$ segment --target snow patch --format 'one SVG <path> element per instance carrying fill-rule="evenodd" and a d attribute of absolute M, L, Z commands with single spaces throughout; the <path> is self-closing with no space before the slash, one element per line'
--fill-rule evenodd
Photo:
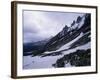
<path fill-rule="evenodd" d="M 86 50 L 91 48 L 91 43 L 89 41 L 87 44 L 80 46 L 77 47 L 72 49 L 61 52 L 65 55 L 66 54 L 69 54 L 78 50 Z"/>
<path fill-rule="evenodd" d="M 75 42 L 83 36 L 83 33 L 79 33 L 81 34 L 76 38 L 63 46 L 61 48 L 55 51 L 59 51 L 70 48 L 70 45 Z"/>

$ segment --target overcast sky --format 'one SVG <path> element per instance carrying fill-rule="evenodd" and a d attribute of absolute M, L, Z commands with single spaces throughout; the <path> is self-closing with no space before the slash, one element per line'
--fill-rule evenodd
<path fill-rule="evenodd" d="M 49 38 L 56 35 L 56 34 L 62 30 L 65 25 L 66 25 L 70 26 L 74 19 L 75 20 L 76 20 L 78 16 L 82 16 L 84 14 L 78 13 L 73 13 L 65 12 L 67 13 L 61 12 L 55 12 L 39 11 L 30 11 L 26 10 L 28 11 L 23 11 L 23 31 L 24 39 L 24 43 L 31 42 L 35 42 Z"/>

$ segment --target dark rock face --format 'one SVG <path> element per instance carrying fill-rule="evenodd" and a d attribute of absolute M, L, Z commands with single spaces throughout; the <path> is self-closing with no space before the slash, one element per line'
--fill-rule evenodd
<path fill-rule="evenodd" d="M 65 67 L 64 59 L 62 58 L 60 59 L 59 59 L 55 62 L 57 63 L 52 65 L 52 66 L 60 68 L 58 67 Z"/>
<path fill-rule="evenodd" d="M 65 62 L 70 63 L 72 66 L 90 66 L 91 64 L 91 54 L 89 53 L 91 53 L 90 49 L 86 49 L 88 50 L 78 50 L 75 52 L 65 55 L 61 58 L 57 60 L 55 64 L 52 65 L 55 67 L 65 67 L 65 63 L 66 64 Z"/>
<path fill-rule="evenodd" d="M 88 50 L 84 51 L 86 50 L 77 50 L 76 52 L 72 53 L 70 61 L 70 64 L 76 66 L 90 66 L 91 64 L 91 58 L 90 54 L 91 52 L 89 48 Z"/>
<path fill-rule="evenodd" d="M 59 34 L 61 37 L 65 35 L 66 34 L 67 34 L 69 28 L 66 24 L 65 27 L 64 27 L 62 32 L 59 33 Z"/>
<path fill-rule="evenodd" d="M 91 30 L 91 14 L 86 14 L 85 17 L 84 23 L 85 22 L 80 29 L 83 33 L 85 33 Z"/>
<path fill-rule="evenodd" d="M 71 25 L 71 27 L 75 25 L 75 20 L 74 20 Z"/>
<path fill-rule="evenodd" d="M 77 17 L 76 23 L 77 23 L 81 22 L 82 18 L 83 17 L 78 16 L 78 19 Z"/>

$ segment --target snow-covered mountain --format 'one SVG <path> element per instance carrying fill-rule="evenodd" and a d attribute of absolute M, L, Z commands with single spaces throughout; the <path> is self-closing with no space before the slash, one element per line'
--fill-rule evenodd
<path fill-rule="evenodd" d="M 40 68 L 61 67 L 82 66 L 90 66 L 91 64 L 91 14 L 86 14 L 81 17 L 79 15 L 76 20 L 72 21 L 72 24 L 69 26 L 65 25 L 65 26 L 57 35 L 53 37 L 46 43 L 44 45 L 42 48 L 41 53 L 41 55 L 37 55 L 33 57 L 31 57 L 33 61 L 32 63 L 31 61 L 31 65 L 24 66 L 25 69 L 30 68 Z M 44 65 L 41 65 L 41 63 L 44 63 Z M 38 64 L 37 66 L 34 64 Z"/>
<path fill-rule="evenodd" d="M 90 38 L 87 37 L 90 35 L 90 22 L 91 18 L 90 20 L 90 14 L 85 14 L 85 15 L 81 17 L 79 16 L 76 21 L 74 20 L 69 28 L 66 24 L 65 26 L 62 30 L 61 32 L 60 32 L 55 36 L 46 44 L 45 49 L 47 51 L 54 51 L 60 48 L 66 44 L 70 42 L 76 38 L 81 34 L 85 35 L 81 37 L 77 42 L 72 44 L 70 48 L 73 48 L 77 45 L 75 44 L 79 44 L 76 46 L 84 44 L 89 41 L 90 41 Z"/>

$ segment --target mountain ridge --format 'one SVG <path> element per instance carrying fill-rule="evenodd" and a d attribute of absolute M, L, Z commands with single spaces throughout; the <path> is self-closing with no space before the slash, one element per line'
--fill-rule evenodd
<path fill-rule="evenodd" d="M 45 50 L 51 51 L 59 49 L 59 48 L 65 44 L 66 44 L 80 35 L 81 32 L 85 33 L 89 31 L 90 31 L 90 26 L 91 26 L 89 22 L 90 22 L 90 18 L 89 20 L 90 16 L 90 14 L 86 14 L 82 17 L 79 16 L 76 21 L 74 21 L 71 25 L 71 27 L 68 27 L 66 24 L 65 26 L 62 30 L 61 32 L 60 32 L 55 36 L 51 39 L 50 40 L 45 46 Z M 76 25 L 77 23 L 77 26 L 74 25 Z M 80 23 L 79 21 L 80 19 Z M 73 27 L 74 26 L 74 29 Z"/>

